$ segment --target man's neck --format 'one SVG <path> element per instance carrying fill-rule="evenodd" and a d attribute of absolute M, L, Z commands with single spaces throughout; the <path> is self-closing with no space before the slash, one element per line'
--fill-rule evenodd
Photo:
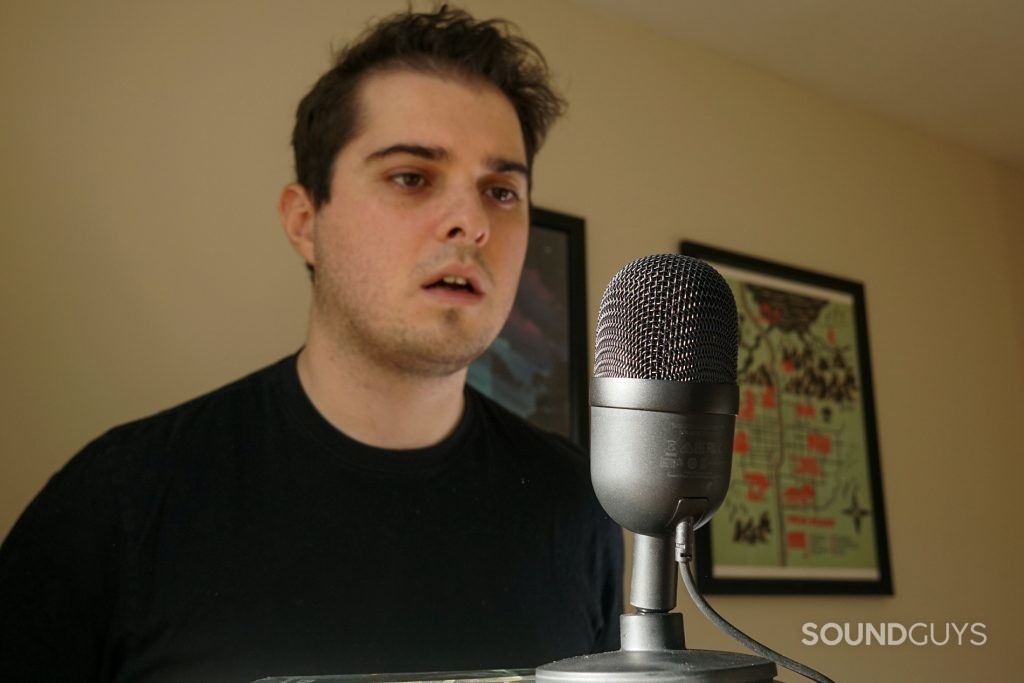
<path fill-rule="evenodd" d="M 318 411 L 334 426 L 351 438 L 372 446 L 389 449 L 414 449 L 437 444 L 454 431 L 460 420 L 464 409 L 464 387 L 466 370 L 445 377 L 423 377 L 378 367 L 358 356 L 348 355 L 312 335 L 298 357 L 298 373 L 303 389 Z"/>

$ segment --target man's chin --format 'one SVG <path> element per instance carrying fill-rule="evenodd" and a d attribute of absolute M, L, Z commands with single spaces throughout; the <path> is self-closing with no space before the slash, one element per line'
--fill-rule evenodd
<path fill-rule="evenodd" d="M 496 336 L 487 335 L 474 338 L 444 336 L 428 342 L 426 338 L 421 338 L 417 344 L 411 345 L 403 355 L 409 368 L 414 369 L 420 374 L 438 377 L 448 376 L 464 371 L 486 351 Z"/>
<path fill-rule="evenodd" d="M 416 375 L 428 378 L 445 378 L 465 371 L 473 361 L 483 354 L 486 348 L 476 351 L 459 354 L 448 352 L 442 354 L 422 351 L 408 352 L 399 355 L 395 362 L 396 368 L 408 374 Z"/>
<path fill-rule="evenodd" d="M 336 337 L 344 346 L 350 344 L 373 363 L 401 374 L 433 378 L 444 378 L 463 372 L 486 351 L 501 330 L 493 321 L 485 320 L 458 310 L 449 309 L 439 316 L 433 315 L 424 319 L 414 313 L 401 321 L 392 319 L 385 325 L 373 325 L 345 326 Z"/>
<path fill-rule="evenodd" d="M 425 329 L 407 328 L 398 336 L 391 339 L 379 338 L 376 348 L 367 350 L 403 373 L 435 378 L 447 377 L 463 371 L 487 349 L 492 339 L 480 336 L 470 337 L 465 329 L 458 332 L 449 329 L 441 330 L 429 327 Z"/>

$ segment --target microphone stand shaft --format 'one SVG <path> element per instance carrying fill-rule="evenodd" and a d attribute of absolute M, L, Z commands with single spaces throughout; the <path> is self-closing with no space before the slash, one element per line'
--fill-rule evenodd
<path fill-rule="evenodd" d="M 639 610 L 647 612 L 667 612 L 676 607 L 677 576 L 673 541 L 667 538 L 635 534 L 634 539 L 630 603 Z"/>

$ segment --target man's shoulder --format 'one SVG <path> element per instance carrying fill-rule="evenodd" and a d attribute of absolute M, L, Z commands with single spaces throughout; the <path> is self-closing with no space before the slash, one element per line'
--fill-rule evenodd
<path fill-rule="evenodd" d="M 121 424 L 109 430 L 105 436 L 118 437 L 138 436 L 158 432 L 167 437 L 174 437 L 190 427 L 205 425 L 226 427 L 226 422 L 246 417 L 249 411 L 260 407 L 268 401 L 268 393 L 290 365 L 294 367 L 294 356 L 289 356 L 221 386 L 178 404 L 161 410 L 153 414 Z"/>
<path fill-rule="evenodd" d="M 229 441 L 236 438 L 239 431 L 257 429 L 270 408 L 272 388 L 290 363 L 294 364 L 294 356 L 290 356 L 198 396 L 150 415 L 121 424 L 109 429 L 83 449 L 82 455 L 89 454 L 109 459 L 110 464 L 143 456 L 151 462 L 161 454 L 170 452 L 184 444 L 199 441 Z"/>

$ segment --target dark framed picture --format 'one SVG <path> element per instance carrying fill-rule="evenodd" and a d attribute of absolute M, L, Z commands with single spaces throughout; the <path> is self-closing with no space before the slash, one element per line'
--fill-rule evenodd
<path fill-rule="evenodd" d="M 559 434 L 585 447 L 589 439 L 587 379 L 586 291 L 583 219 L 532 206 L 529 244 L 519 288 L 509 320 L 491 347 L 470 366 L 468 381 L 475 388 L 539 427 Z"/>
<path fill-rule="evenodd" d="M 727 497 L 711 522 L 697 532 L 697 584 L 706 593 L 892 594 L 892 587 L 872 382 L 864 288 L 860 283 L 686 241 L 680 244 L 681 253 L 704 260 L 717 269 L 730 285 L 736 301 L 740 330 L 738 373 L 740 407 L 736 422 L 731 483 Z"/>

